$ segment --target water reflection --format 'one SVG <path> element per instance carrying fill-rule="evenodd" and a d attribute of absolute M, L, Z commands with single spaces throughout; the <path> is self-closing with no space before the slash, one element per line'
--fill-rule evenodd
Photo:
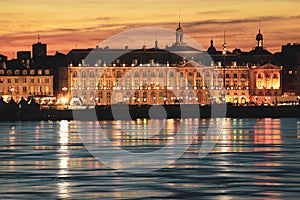
<path fill-rule="evenodd" d="M 57 184 L 58 188 L 58 196 L 61 198 L 68 198 L 70 197 L 69 192 L 69 182 L 65 181 L 59 181 L 61 180 L 65 180 L 62 178 L 66 178 L 68 176 L 69 166 L 69 149 L 68 145 L 69 141 L 69 122 L 65 120 L 59 123 L 59 133 L 58 131 L 59 137 L 59 155 L 58 153 L 59 165 L 58 180 L 59 180 Z"/>
<path fill-rule="evenodd" d="M 121 199 L 154 198 L 179 199 L 185 198 L 208 199 L 298 199 L 300 183 L 299 175 L 300 133 L 300 119 L 226 119 L 222 135 L 205 135 L 211 121 L 204 119 L 190 120 L 192 119 L 180 120 L 173 119 L 162 122 L 154 120 L 120 121 L 104 121 L 100 123 L 102 129 L 113 144 L 130 152 L 152 152 L 164 146 L 170 142 L 192 143 L 189 149 L 180 158 L 165 168 L 153 173 L 135 175 L 123 173 L 109 168 L 93 157 L 84 147 L 77 133 L 79 129 L 94 133 L 91 140 L 100 140 L 99 123 L 95 122 L 81 122 L 80 126 L 74 122 L 63 121 L 59 122 L 0 122 L 0 129 L 0 196 L 4 199 L 23 199 L 25 194 L 27 199 Z M 200 147 L 205 139 L 219 140 L 212 152 L 202 159 L 198 157 Z M 199 124 L 199 129 L 197 135 L 188 134 L 195 129 L 189 124 Z M 176 136 L 180 123 L 184 123 L 182 134 Z M 173 157 L 166 156 L 165 160 Z M 133 132 L 127 131 L 134 128 Z M 151 131 L 147 131 L 148 126 Z"/>

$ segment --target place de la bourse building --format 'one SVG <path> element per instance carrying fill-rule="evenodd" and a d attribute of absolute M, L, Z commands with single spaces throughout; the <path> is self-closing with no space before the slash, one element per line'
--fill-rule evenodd
<path fill-rule="evenodd" d="M 283 73 L 279 59 L 263 47 L 263 36 L 259 30 L 256 38 L 257 46 L 251 51 L 246 53 L 236 48 L 233 52 L 216 51 L 211 39 L 211 46 L 204 52 L 189 46 L 184 41 L 183 30 L 179 22 L 175 35 L 176 39 L 172 46 L 160 50 L 156 40 L 153 48 L 144 48 L 135 50 L 102 48 L 90 49 L 74 49 L 67 55 L 69 64 L 59 68 L 58 99 L 67 99 L 71 104 L 106 105 L 123 102 L 133 104 L 174 104 L 179 102 L 188 104 L 192 103 L 209 104 L 213 102 L 220 103 L 225 101 L 236 104 L 243 104 L 251 102 L 258 104 L 264 103 L 273 104 L 288 100 L 284 96 L 282 77 Z M 88 54 L 98 54 L 94 60 L 85 59 Z M 205 63 L 207 55 L 211 57 L 214 62 Z M 115 59 L 110 61 L 106 55 L 114 55 Z M 225 90 L 222 95 L 221 90 L 225 84 Z M 294 90 L 294 94 L 299 92 Z"/>

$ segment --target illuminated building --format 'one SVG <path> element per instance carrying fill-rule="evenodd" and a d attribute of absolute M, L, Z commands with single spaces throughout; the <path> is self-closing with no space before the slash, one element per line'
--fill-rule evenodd
<path fill-rule="evenodd" d="M 273 65 L 274 64 L 269 63 L 261 66 L 252 66 L 250 69 L 250 94 L 252 97 L 252 101 L 256 103 L 262 103 L 275 104 L 277 100 L 277 97 L 282 95 L 281 75 L 282 67 Z"/>
<path fill-rule="evenodd" d="M 29 97 L 33 97 L 41 103 L 44 100 L 49 101 L 50 99 L 54 100 L 53 85 L 53 76 L 50 69 L 39 69 L 31 68 L 30 65 L 29 60 L 20 62 L 16 60 L 5 63 L 6 62 L 2 63 L 0 70 L 0 95 L 3 99 L 7 101 L 12 98 L 16 101 L 18 101 L 22 98 L 26 99 Z"/>
<path fill-rule="evenodd" d="M 101 55 L 107 55 L 116 54 L 117 59 L 111 62 L 107 62 L 102 58 L 89 63 L 84 59 L 76 61 L 77 65 L 70 64 L 59 69 L 58 94 L 58 99 L 70 104 L 105 105 L 120 103 L 139 104 L 175 104 L 179 103 L 188 104 L 196 103 L 201 104 L 220 103 L 224 102 L 242 105 L 250 102 L 263 103 L 267 96 L 270 104 L 276 96 L 282 95 L 281 76 L 281 67 L 269 63 L 264 65 L 239 65 L 237 61 L 230 59 L 226 62 L 225 71 L 221 60 L 215 63 L 206 63 L 200 67 L 193 62 L 203 57 L 204 53 L 187 45 L 183 40 L 183 30 L 180 23 L 175 33 L 176 39 L 174 44 L 164 50 L 158 48 L 158 42 L 155 40 L 155 47 L 148 49 L 145 48 L 136 50 L 100 48 L 98 46 L 93 52 L 90 48 L 86 52 L 82 50 L 78 51 L 73 51 L 72 55 L 76 54 L 81 55 L 89 53 L 101 52 Z M 260 31 L 256 37 L 257 45 L 255 51 L 259 51 L 266 52 L 263 48 L 263 37 Z M 208 52 L 215 52 L 213 45 L 213 40 Z M 226 61 L 229 56 L 234 57 L 230 52 L 226 52 Z M 223 90 L 225 85 L 225 94 L 222 94 L 221 88 Z M 193 58 L 192 61 L 187 61 L 187 58 Z M 107 66 L 106 63 L 112 63 Z"/>

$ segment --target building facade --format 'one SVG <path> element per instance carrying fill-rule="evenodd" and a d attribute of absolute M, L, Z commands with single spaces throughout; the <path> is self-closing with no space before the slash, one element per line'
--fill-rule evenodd
<path fill-rule="evenodd" d="M 17 102 L 22 98 L 26 99 L 29 97 L 33 97 L 40 101 L 38 102 L 43 104 L 42 100 L 48 101 L 54 98 L 53 87 L 53 76 L 49 69 L 41 70 L 43 69 L 26 69 L 22 68 L 18 69 L 0 68 L 0 96 L 6 101 L 12 99 Z"/>
<path fill-rule="evenodd" d="M 86 105 L 108 105 L 120 103 L 137 104 L 174 104 L 178 103 L 189 104 L 197 103 L 198 104 L 223 103 L 224 102 L 241 105 L 253 102 L 257 104 L 272 102 L 275 97 L 282 95 L 281 76 L 281 67 L 270 64 L 249 67 L 232 65 L 225 68 L 219 65 L 215 66 L 199 66 L 194 63 L 187 62 L 187 63 L 175 65 L 154 65 L 148 64 L 136 66 L 132 65 L 118 66 L 114 64 L 110 66 L 69 66 L 60 69 L 59 76 L 59 85 L 60 91 L 58 99 L 67 99 L 67 102 L 72 104 L 76 100 L 78 103 Z M 270 97 L 269 101 L 265 101 L 266 97 Z"/>

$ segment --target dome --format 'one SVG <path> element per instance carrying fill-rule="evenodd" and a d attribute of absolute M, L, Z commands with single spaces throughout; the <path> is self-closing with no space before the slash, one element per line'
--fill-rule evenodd
<path fill-rule="evenodd" d="M 260 29 L 259 32 L 256 36 L 256 40 L 263 40 L 263 36 L 260 32 Z"/>
<path fill-rule="evenodd" d="M 177 29 L 176 28 L 176 32 L 183 33 L 183 28 L 182 30 L 181 25 L 179 21 L 179 25 Z"/>

